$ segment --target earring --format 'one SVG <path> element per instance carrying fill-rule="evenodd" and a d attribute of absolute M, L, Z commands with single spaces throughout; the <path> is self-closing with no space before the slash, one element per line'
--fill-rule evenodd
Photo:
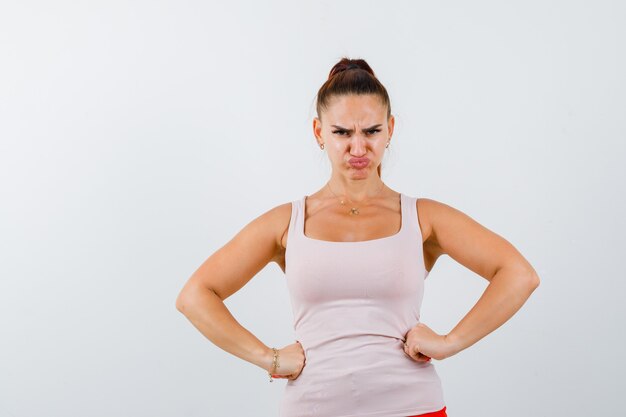
<path fill-rule="evenodd" d="M 319 145 L 321 150 L 325 149 L 324 148 L 324 143 L 323 143 Z"/>
<path fill-rule="evenodd" d="M 388 148 L 390 143 L 390 141 L 388 141 L 386 145 L 386 148 Z"/>

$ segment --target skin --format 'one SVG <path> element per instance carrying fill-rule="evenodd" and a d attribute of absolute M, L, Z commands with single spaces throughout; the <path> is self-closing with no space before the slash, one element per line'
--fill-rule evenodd
<path fill-rule="evenodd" d="M 394 116 L 387 117 L 387 109 L 375 95 L 346 95 L 333 98 L 325 111 L 313 120 L 313 132 L 318 145 L 323 143 L 333 169 L 327 184 L 306 198 L 305 236 L 330 241 L 361 241 L 393 235 L 400 229 L 399 193 L 386 186 L 378 175 L 377 170 L 393 133 Z M 506 322 L 524 303 L 539 284 L 539 277 L 531 265 L 507 240 L 483 226 L 464 213 L 444 203 L 429 198 L 417 198 L 416 205 L 423 244 L 425 266 L 429 272 L 440 256 L 445 254 L 490 282 L 476 304 L 448 334 L 440 335 L 421 321 L 405 333 L 405 353 L 415 361 L 442 360 L 467 348 Z M 267 371 L 272 369 L 273 351 L 234 319 L 222 301 L 240 289 L 270 262 L 274 262 L 285 272 L 285 249 L 288 243 L 288 230 L 291 214 L 291 202 L 272 208 L 247 224 L 228 242 L 212 254 L 191 276 L 177 297 L 176 306 L 200 332 L 222 349 Z M 280 367 L 273 373 L 275 378 L 296 379 L 306 364 L 305 351 L 297 341 L 278 350 Z M 362 211 L 358 216 L 349 216 L 334 194 L 346 197 Z M 350 158 L 366 156 L 371 161 L 365 168 L 354 168 L 347 162 Z"/>

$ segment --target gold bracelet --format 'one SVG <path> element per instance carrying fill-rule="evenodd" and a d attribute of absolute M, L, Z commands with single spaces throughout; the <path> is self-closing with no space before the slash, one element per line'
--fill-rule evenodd
<path fill-rule="evenodd" d="M 273 382 L 273 380 L 272 373 L 276 371 L 279 367 L 278 354 L 278 350 L 273 347 L 272 348 L 272 349 L 274 353 L 272 366 L 271 371 L 268 371 L 269 377 L 269 382 Z"/>

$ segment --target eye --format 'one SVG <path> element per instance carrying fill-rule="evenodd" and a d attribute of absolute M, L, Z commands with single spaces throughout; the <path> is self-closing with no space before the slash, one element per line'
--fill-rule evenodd
<path fill-rule="evenodd" d="M 381 131 L 381 129 L 371 129 L 367 132 L 370 134 L 374 134 Z M 331 133 L 333 133 L 342 135 L 347 132 L 343 130 L 336 130 Z"/>

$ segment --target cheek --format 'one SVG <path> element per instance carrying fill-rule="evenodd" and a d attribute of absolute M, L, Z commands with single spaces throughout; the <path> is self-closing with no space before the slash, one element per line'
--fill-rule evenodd
<path fill-rule="evenodd" d="M 339 156 L 349 151 L 349 148 L 346 143 L 345 143 L 338 141 L 334 141 L 330 146 L 330 152 L 335 155 L 339 155 Z"/>

